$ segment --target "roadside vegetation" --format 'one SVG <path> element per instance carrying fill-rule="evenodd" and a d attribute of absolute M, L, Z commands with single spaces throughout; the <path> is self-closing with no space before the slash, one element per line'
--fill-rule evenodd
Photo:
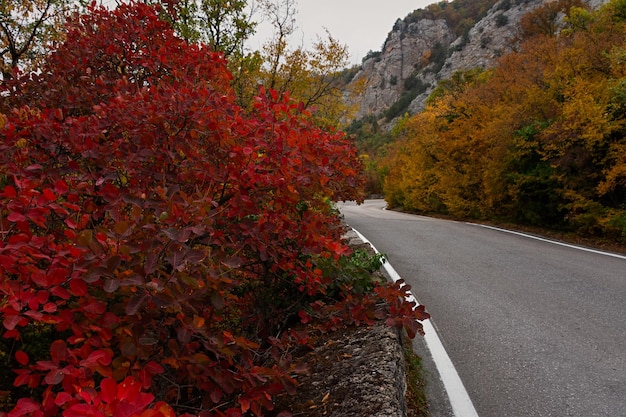
<path fill-rule="evenodd" d="M 184 3 L 128 3 L 111 10 L 93 5 L 68 16 L 64 26 L 37 13 L 24 29 L 37 36 L 44 20 L 55 26 L 57 38 L 36 37 L 38 45 L 2 71 L 0 116 L 0 417 L 84 417 L 261 416 L 273 409 L 276 395 L 297 390 L 296 376 L 306 369 L 291 356 L 295 349 L 306 349 L 311 340 L 309 331 L 322 332 L 382 320 L 415 336 L 428 315 L 405 300 L 401 285 L 371 282 L 367 271 L 381 261 L 351 250 L 342 240 L 344 229 L 332 202 L 363 199 L 362 165 L 352 141 L 336 129 L 337 121 L 347 110 L 335 96 L 345 49 L 330 38 L 311 51 L 290 51 L 279 41 L 293 30 L 288 0 L 267 9 L 280 34 L 263 55 L 245 52 L 240 41 L 251 33 L 240 2 L 204 1 L 198 9 L 176 8 Z M 218 25 L 209 29 L 198 22 L 225 10 Z M 32 2 L 31 10 L 45 10 L 46 2 Z"/>
<path fill-rule="evenodd" d="M 406 368 L 407 382 L 406 403 L 407 401 L 407 417 L 429 417 L 429 409 L 428 400 L 426 397 L 426 380 L 425 371 L 422 365 L 422 358 L 414 353 L 412 343 L 410 339 L 403 337 L 403 345 Z"/>
<path fill-rule="evenodd" d="M 624 43 L 625 38 L 626 1 L 613 0 L 596 11 L 587 10 L 580 2 L 562 0 L 545 4 L 523 18 L 520 31 L 523 41 L 518 51 L 502 57 L 495 68 L 458 73 L 435 89 L 424 112 L 402 119 L 370 162 L 391 207 L 417 212 L 538 227 L 621 243 L 626 243 L 626 164 L 624 75 L 626 70 Z"/>

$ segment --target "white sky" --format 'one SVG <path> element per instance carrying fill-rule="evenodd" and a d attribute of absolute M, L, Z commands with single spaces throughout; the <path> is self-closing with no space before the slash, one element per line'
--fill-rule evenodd
<path fill-rule="evenodd" d="M 302 45 L 307 48 L 320 37 L 325 38 L 325 32 L 324 28 L 328 29 L 331 35 L 340 42 L 348 45 L 351 64 L 359 64 L 368 51 L 379 51 L 397 19 L 402 19 L 414 10 L 423 8 L 430 4 L 436 3 L 440 0 L 297 0 L 296 30 L 291 41 L 293 45 L 298 46 Z M 249 44 L 251 48 L 258 49 L 272 34 L 271 29 L 266 25 L 260 25 L 257 29 L 257 33 Z"/>

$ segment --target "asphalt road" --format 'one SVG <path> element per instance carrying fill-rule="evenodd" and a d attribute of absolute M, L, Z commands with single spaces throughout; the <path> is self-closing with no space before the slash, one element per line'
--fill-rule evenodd
<path fill-rule="evenodd" d="M 369 200 L 360 206 L 349 203 L 339 206 L 348 224 L 365 236 L 377 249 L 385 254 L 397 272 L 410 284 L 417 299 L 426 306 L 446 350 L 458 372 L 480 417 L 621 417 L 626 416 L 626 259 L 572 248 L 467 223 L 441 220 L 384 210 L 385 204 L 383 200 Z"/>

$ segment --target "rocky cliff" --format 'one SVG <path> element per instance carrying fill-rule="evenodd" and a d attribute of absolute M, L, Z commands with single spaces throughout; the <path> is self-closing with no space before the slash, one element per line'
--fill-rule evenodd
<path fill-rule="evenodd" d="M 402 19 L 398 19 L 389 34 L 380 52 L 369 52 L 359 69 L 351 83 L 366 82 L 365 92 L 356 99 L 357 110 L 356 120 L 371 115 L 386 116 L 388 120 L 408 112 L 412 114 L 424 109 L 426 99 L 440 80 L 450 78 L 455 72 L 476 68 L 486 68 L 493 65 L 499 56 L 510 51 L 516 46 L 521 18 L 538 7 L 553 0 L 495 0 L 491 2 L 486 1 L 486 12 L 473 16 L 474 21 L 467 17 L 461 23 L 462 33 L 459 33 L 459 22 L 449 18 L 428 18 L 438 13 L 429 13 L 429 9 L 416 11 Z M 587 4 L 595 8 L 609 0 L 587 0 Z M 457 8 L 454 3 L 463 3 L 459 0 L 450 3 L 428 6 L 434 9 L 441 6 Z"/>
<path fill-rule="evenodd" d="M 423 70 L 434 48 L 447 48 L 455 38 L 451 30 L 444 20 L 436 20 L 424 19 L 417 22 L 408 24 L 399 20 L 389 36 L 380 54 L 371 54 L 369 58 L 364 60 L 360 72 L 355 76 L 354 81 L 365 79 L 367 87 L 360 99 L 358 117 L 380 113 L 394 104 L 400 97 L 405 88 L 406 80 L 415 79 L 416 71 L 423 82 L 433 82 L 433 74 Z"/>

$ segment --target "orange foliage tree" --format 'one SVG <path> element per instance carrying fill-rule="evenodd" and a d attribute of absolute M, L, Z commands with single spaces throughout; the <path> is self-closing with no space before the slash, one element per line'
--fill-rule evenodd
<path fill-rule="evenodd" d="M 622 239 L 626 236 L 626 195 L 624 161 L 624 41 L 626 37 L 624 22 L 626 1 L 614 0 L 596 11 L 571 6 L 578 3 L 564 1 L 540 7 L 526 21 L 526 37 L 518 52 L 502 57 L 497 67 L 476 77 L 474 73 L 457 74 L 454 79 L 441 84 L 424 112 L 404 122 L 403 137 L 387 162 L 386 191 L 390 204 L 415 210 L 447 213 L 461 217 L 506 219 L 531 224 L 569 228 L 582 232 Z M 567 16 L 558 34 L 551 30 L 532 30 L 532 22 L 551 27 L 559 17 L 553 8 L 560 5 Z"/>

